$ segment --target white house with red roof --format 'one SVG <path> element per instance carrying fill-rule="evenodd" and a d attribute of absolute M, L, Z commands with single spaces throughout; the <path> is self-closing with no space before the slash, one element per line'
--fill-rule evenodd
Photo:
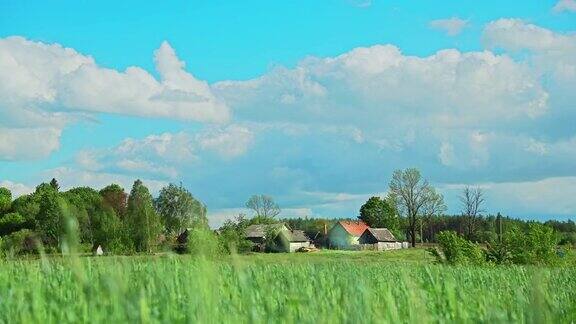
<path fill-rule="evenodd" d="M 347 249 L 352 248 L 359 245 L 359 238 L 369 226 L 362 221 L 338 221 L 330 230 L 328 233 L 328 243 L 331 248 Z"/>

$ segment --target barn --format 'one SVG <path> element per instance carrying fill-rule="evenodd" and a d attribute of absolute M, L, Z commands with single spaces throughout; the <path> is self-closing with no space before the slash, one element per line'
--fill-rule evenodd
<path fill-rule="evenodd" d="M 329 247 L 333 248 L 342 249 L 353 249 L 359 246 L 359 238 L 368 227 L 368 225 L 361 221 L 338 221 L 330 230 L 328 233 L 328 241 Z"/>
<path fill-rule="evenodd" d="M 364 246 L 371 246 L 377 250 L 388 250 L 399 249 L 403 248 L 405 244 L 398 241 L 390 231 L 386 228 L 367 228 L 362 234 L 359 239 L 359 243 Z"/>

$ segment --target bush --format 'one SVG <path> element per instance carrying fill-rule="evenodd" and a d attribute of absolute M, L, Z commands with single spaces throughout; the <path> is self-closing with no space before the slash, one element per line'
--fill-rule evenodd
<path fill-rule="evenodd" d="M 217 237 L 215 235 L 211 230 L 203 228 L 194 228 L 189 231 L 187 239 L 188 240 L 187 245 L 189 253 L 196 256 L 200 256 L 208 258 L 216 257 L 222 254 L 222 250 Z"/>
<path fill-rule="evenodd" d="M 440 251 L 436 251 L 434 254 L 441 262 L 445 262 L 451 264 L 468 264 L 479 265 L 485 263 L 485 256 L 483 251 L 478 245 L 467 240 L 452 231 L 443 231 L 436 236 L 440 247 Z"/>
<path fill-rule="evenodd" d="M 534 222 L 529 224 L 527 231 L 523 231 L 516 227 L 506 232 L 503 238 L 503 246 L 510 251 L 512 260 L 515 264 L 551 264 L 557 261 L 556 248 L 558 239 L 551 227 Z"/>
<path fill-rule="evenodd" d="M 11 257 L 27 253 L 31 253 L 36 252 L 37 248 L 36 249 L 38 240 L 36 236 L 31 230 L 27 229 L 23 229 L 19 231 L 14 232 L 6 236 L 0 237 L 0 255 Z"/>
<path fill-rule="evenodd" d="M 560 241 L 557 243 L 560 245 L 567 245 L 576 246 L 576 233 L 562 233 L 561 236 Z"/>
<path fill-rule="evenodd" d="M 26 226 L 26 220 L 19 213 L 13 212 L 15 213 L 8 213 L 0 217 L 0 235 L 6 235 L 16 231 L 20 230 Z"/>
<path fill-rule="evenodd" d="M 221 231 L 219 237 L 218 235 L 218 240 L 222 250 L 230 254 L 233 253 L 247 253 L 253 251 L 254 245 L 251 241 L 244 239 L 244 233 L 231 228 L 228 228 Z"/>

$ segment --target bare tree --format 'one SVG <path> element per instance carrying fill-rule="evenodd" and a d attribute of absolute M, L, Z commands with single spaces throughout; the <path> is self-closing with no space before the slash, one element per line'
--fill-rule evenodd
<path fill-rule="evenodd" d="M 420 221 L 420 228 L 421 244 L 423 241 L 423 223 L 428 223 L 432 217 L 432 216 L 439 215 L 445 212 L 447 208 L 444 202 L 443 195 L 436 192 L 433 187 L 430 193 L 429 201 L 423 206 L 422 211 L 422 217 Z M 435 235 L 432 232 L 431 235 Z"/>
<path fill-rule="evenodd" d="M 485 201 L 483 191 L 478 187 L 473 188 L 466 186 L 462 191 L 460 199 L 462 206 L 462 213 L 466 218 L 466 236 L 469 240 L 473 239 L 476 227 L 477 218 L 484 212 L 483 205 Z"/>
<path fill-rule="evenodd" d="M 399 211 L 407 217 L 408 221 L 408 230 L 412 246 L 416 246 L 416 235 L 418 220 L 427 213 L 436 213 L 445 209 L 442 195 L 438 194 L 433 187 L 426 180 L 422 178 L 420 173 L 417 169 L 411 168 L 404 170 L 396 170 L 389 185 L 389 196 L 395 203 Z"/>
<path fill-rule="evenodd" d="M 254 211 L 256 217 L 266 219 L 270 219 L 276 217 L 281 211 L 278 205 L 274 201 L 272 197 L 265 195 L 253 195 L 246 203 L 245 207 Z"/>

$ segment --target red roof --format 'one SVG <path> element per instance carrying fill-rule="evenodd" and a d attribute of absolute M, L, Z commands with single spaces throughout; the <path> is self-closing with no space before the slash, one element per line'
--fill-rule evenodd
<path fill-rule="evenodd" d="M 370 227 L 367 224 L 362 221 L 339 221 L 338 223 L 350 234 L 354 236 L 361 236 L 364 231 Z"/>

